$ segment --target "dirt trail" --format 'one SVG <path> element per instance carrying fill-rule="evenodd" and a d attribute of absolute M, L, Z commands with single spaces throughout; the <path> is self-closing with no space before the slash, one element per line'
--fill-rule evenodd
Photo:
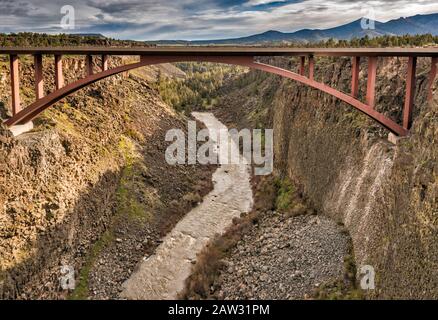
<path fill-rule="evenodd" d="M 184 287 L 184 281 L 190 274 L 192 264 L 195 260 L 197 255 L 215 234 L 224 232 L 227 227 L 232 223 L 232 219 L 241 215 L 241 213 L 250 211 L 253 202 L 250 181 L 250 165 L 242 164 L 221 165 L 213 175 L 214 189 L 204 199 L 202 203 L 187 214 L 163 240 L 162 244 L 158 247 L 154 255 L 145 257 L 131 277 L 124 283 L 121 298 L 126 299 L 175 299 L 177 295 Z M 194 117 L 205 124 L 209 130 L 227 129 L 212 113 L 193 113 Z M 221 149 L 212 136 L 220 154 Z M 235 144 L 231 142 L 231 148 L 238 148 Z"/>

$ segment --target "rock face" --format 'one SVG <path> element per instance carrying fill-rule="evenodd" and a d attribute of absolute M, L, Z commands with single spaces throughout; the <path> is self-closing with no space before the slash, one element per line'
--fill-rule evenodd
<path fill-rule="evenodd" d="M 258 226 L 252 229 L 232 251 L 224 263 L 227 267 L 222 271 L 215 285 L 220 289 L 215 294 L 218 299 L 303 299 L 311 296 L 320 285 L 344 278 L 344 257 L 348 254 L 350 240 L 347 234 L 341 232 L 341 228 L 334 222 L 326 217 L 309 215 L 290 217 L 271 211 L 264 213 L 259 221 Z"/>
<path fill-rule="evenodd" d="M 194 166 L 169 166 L 164 159 L 166 146 L 165 135 L 167 130 L 175 128 L 186 129 L 185 119 L 162 102 L 158 95 L 139 74 L 126 77 L 115 76 L 86 88 L 63 100 L 47 110 L 35 120 L 35 129 L 14 139 L 4 127 L 0 128 L 0 298 L 65 298 L 67 293 L 60 288 L 61 266 L 73 266 L 77 283 L 82 291 L 78 298 L 97 297 L 117 297 L 119 286 L 129 275 L 145 252 L 154 252 L 159 240 L 193 205 L 180 199 L 189 194 L 199 198 L 209 191 L 211 170 Z M 70 82 L 80 76 L 80 70 L 75 70 L 74 66 L 81 65 L 73 58 L 65 58 L 66 81 Z M 6 80 L 0 87 L 1 109 L 8 104 L 8 84 Z M 52 62 L 45 68 L 46 90 L 53 90 Z M 24 82 L 22 96 L 25 104 L 33 98 L 32 84 Z M 31 63 L 23 62 L 20 70 L 30 78 L 33 71 Z M 110 61 L 111 65 L 122 63 L 119 59 Z M 87 291 L 97 285 L 99 292 Z M 103 271 L 95 273 L 95 268 Z"/>
<path fill-rule="evenodd" d="M 303 193 L 317 210 L 345 224 L 352 237 L 357 267 L 370 264 L 376 271 L 376 289 L 367 293 L 371 298 L 438 298 L 438 208 L 438 184 L 437 179 L 438 147 L 436 136 L 438 129 L 437 115 L 438 92 L 432 104 L 427 104 L 425 97 L 430 60 L 419 59 L 415 120 L 410 136 L 399 141 L 396 147 L 387 141 L 387 132 L 365 116 L 333 98 L 320 92 L 283 79 L 251 72 L 229 89 L 218 110 L 224 120 L 246 126 L 263 124 L 274 129 L 275 168 L 278 175 L 286 175 L 300 185 Z M 405 64 L 398 59 L 382 59 L 379 64 L 379 75 L 377 85 L 377 109 L 400 121 L 404 95 Z M 351 63 L 345 59 L 319 59 L 316 68 L 316 79 L 344 91 L 349 92 Z M 366 62 L 361 67 L 361 87 L 365 89 L 366 67 Z M 290 61 L 279 61 L 280 64 L 290 64 Z"/>

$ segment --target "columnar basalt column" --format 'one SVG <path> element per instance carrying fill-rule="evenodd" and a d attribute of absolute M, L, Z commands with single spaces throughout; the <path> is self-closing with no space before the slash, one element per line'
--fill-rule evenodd
<path fill-rule="evenodd" d="M 428 101 L 431 101 L 433 98 L 433 85 L 435 81 L 437 75 L 437 71 L 438 57 L 433 57 L 431 63 L 431 68 L 429 77 L 428 92 Z"/>

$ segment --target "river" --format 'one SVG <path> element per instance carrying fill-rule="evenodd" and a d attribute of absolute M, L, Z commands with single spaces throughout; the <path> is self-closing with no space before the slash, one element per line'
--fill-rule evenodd
<path fill-rule="evenodd" d="M 176 299 L 179 292 L 183 290 L 185 281 L 190 275 L 192 265 L 197 255 L 216 234 L 224 232 L 231 224 L 233 219 L 251 210 L 253 199 L 250 181 L 251 177 L 251 168 L 247 163 L 220 165 L 213 175 L 214 189 L 204 198 L 202 202 L 185 216 L 164 239 L 153 255 L 144 258 L 131 276 L 123 285 L 123 290 L 120 297 L 124 299 Z M 213 131 L 227 128 L 211 113 L 196 113 L 192 114 L 194 118 L 204 123 L 207 128 Z M 221 151 L 217 142 L 212 134 L 212 139 L 220 153 Z M 231 141 L 231 148 L 238 148 L 237 144 Z"/>

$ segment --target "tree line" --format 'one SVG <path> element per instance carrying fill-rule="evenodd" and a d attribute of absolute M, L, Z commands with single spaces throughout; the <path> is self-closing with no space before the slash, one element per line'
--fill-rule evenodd
<path fill-rule="evenodd" d="M 184 79 L 173 78 L 164 76 L 161 72 L 158 73 L 157 80 L 154 86 L 159 92 L 164 101 L 179 111 L 188 110 L 195 108 L 208 108 L 214 105 L 218 89 L 223 86 L 226 81 L 231 79 L 242 73 L 244 68 L 238 66 L 210 63 L 178 63 L 176 66 L 187 74 Z"/>
<path fill-rule="evenodd" d="M 431 34 L 426 34 L 422 35 L 411 35 L 397 36 L 387 35 L 379 37 L 370 37 L 367 35 L 361 38 L 354 38 L 350 40 L 341 40 L 331 39 L 318 43 L 317 46 L 326 47 L 420 47 L 438 44 L 438 36 L 434 36 Z M 315 44 L 308 44 L 305 46 L 315 46 Z"/>
<path fill-rule="evenodd" d="M 22 47 L 34 46 L 39 47 L 54 46 L 58 47 L 59 46 L 150 46 L 141 41 L 123 40 L 118 40 L 98 35 L 63 34 L 51 35 L 42 33 L 22 32 L 20 33 L 12 33 L 8 34 L 0 33 L 0 47 L 9 47 L 13 46 Z"/>

